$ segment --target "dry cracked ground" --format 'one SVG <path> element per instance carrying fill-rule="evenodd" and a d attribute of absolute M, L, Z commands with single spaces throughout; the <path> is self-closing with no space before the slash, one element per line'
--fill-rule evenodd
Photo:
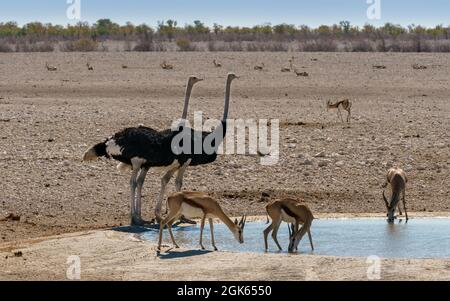
<path fill-rule="evenodd" d="M 227 72 L 233 71 L 242 77 L 233 83 L 230 117 L 246 119 L 280 119 L 280 156 L 278 164 L 263 167 L 257 156 L 230 155 L 222 156 L 213 164 L 187 169 L 183 188 L 208 192 L 217 197 L 227 212 L 233 215 L 248 214 L 264 214 L 267 200 L 261 200 L 261 192 L 267 192 L 271 198 L 289 196 L 302 200 L 318 213 L 379 213 L 382 217 L 384 209 L 381 192 L 387 169 L 394 164 L 405 168 L 409 178 L 406 197 L 409 210 L 417 212 L 450 212 L 450 117 L 450 56 L 443 54 L 402 54 L 296 53 L 295 66 L 309 77 L 298 77 L 294 74 L 279 72 L 293 54 L 286 53 L 48 53 L 31 54 L 0 54 L 0 243 L 4 242 L 81 230 L 121 225 L 129 223 L 129 175 L 115 170 L 116 162 L 103 160 L 87 163 L 81 161 L 85 149 L 123 128 L 142 124 L 158 129 L 169 128 L 173 120 L 181 116 L 185 84 L 188 75 L 195 74 L 206 78 L 194 88 L 190 109 L 191 121 L 194 111 L 204 111 L 204 118 L 219 118 L 223 110 L 224 83 Z M 143 211 L 145 217 L 151 218 L 162 175 L 154 170 L 149 173 L 144 188 Z M 352 121 L 349 126 L 340 122 L 335 111 L 326 112 L 325 101 L 346 98 L 353 100 Z M 164 59 L 174 65 L 174 70 L 163 70 L 158 66 Z M 256 72 L 252 66 L 265 62 L 266 70 Z M 59 70 L 51 73 L 45 67 L 47 61 Z M 223 68 L 215 68 L 212 62 L 215 57 L 222 63 Z M 426 69 L 414 70 L 412 64 L 425 65 Z M 87 60 L 93 65 L 94 71 L 87 71 Z M 387 69 L 375 69 L 372 65 L 384 65 Z M 168 191 L 175 190 L 172 182 Z"/>

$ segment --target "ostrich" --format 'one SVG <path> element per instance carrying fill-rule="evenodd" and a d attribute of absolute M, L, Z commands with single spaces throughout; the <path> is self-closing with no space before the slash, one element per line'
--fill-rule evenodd
<path fill-rule="evenodd" d="M 176 184 L 176 191 L 180 192 L 182 187 L 184 174 L 188 166 L 194 166 L 208 164 L 214 162 L 217 157 L 217 151 L 225 136 L 226 135 L 229 106 L 231 91 L 231 84 L 234 79 L 240 78 L 233 73 L 229 73 L 227 77 L 225 93 L 224 111 L 221 123 L 213 132 L 207 132 L 205 131 L 201 132 L 195 131 L 191 127 L 189 137 L 191 140 L 191 148 L 189 153 L 182 153 L 176 156 L 178 164 L 174 165 L 172 169 L 169 169 L 166 174 L 162 179 L 162 186 L 161 191 L 156 208 L 155 213 L 158 221 L 162 220 L 160 214 L 166 186 L 175 172 L 177 171 Z M 207 152 L 202 148 L 202 153 L 195 153 L 195 144 L 199 142 L 196 137 L 201 137 L 202 146 L 205 145 L 204 141 L 210 142 L 213 148 L 212 152 Z"/>
<path fill-rule="evenodd" d="M 173 131 L 169 129 L 161 131 L 142 126 L 137 127 L 126 128 L 98 144 L 87 150 L 83 158 L 84 161 L 91 161 L 103 156 L 107 158 L 112 158 L 120 162 L 117 168 L 122 169 L 128 167 L 132 169 L 130 182 L 131 190 L 131 225 L 143 225 L 151 223 L 143 220 L 141 213 L 141 194 L 144 181 L 150 167 L 168 168 L 173 170 L 173 166 L 179 165 L 171 149 L 171 139 L 183 130 L 179 128 Z M 182 128 L 186 119 L 189 101 L 192 89 L 194 84 L 202 80 L 192 75 L 188 81 L 185 98 L 182 120 L 179 126 Z"/>

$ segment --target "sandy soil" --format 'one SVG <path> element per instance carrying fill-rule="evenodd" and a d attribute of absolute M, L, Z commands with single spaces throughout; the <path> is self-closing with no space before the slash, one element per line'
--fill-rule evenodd
<path fill-rule="evenodd" d="M 142 124 L 160 129 L 168 128 L 173 120 L 181 115 L 185 81 L 189 74 L 203 75 L 206 80 L 195 87 L 190 109 L 191 118 L 195 110 L 203 110 L 207 117 L 219 118 L 223 109 L 223 91 L 226 73 L 232 70 L 243 77 L 234 82 L 230 118 L 279 118 L 281 123 L 281 155 L 279 164 L 269 167 L 260 165 L 257 157 L 241 156 L 222 156 L 212 165 L 187 169 L 184 189 L 207 191 L 219 198 L 225 210 L 231 214 L 264 214 L 265 201 L 261 201 L 261 192 L 265 191 L 273 197 L 288 196 L 304 200 L 315 213 L 384 213 L 381 193 L 386 171 L 391 164 L 400 164 L 408 174 L 407 200 L 410 211 L 423 212 L 450 211 L 450 133 L 450 110 L 449 93 L 450 56 L 443 54 L 402 54 L 296 53 L 296 67 L 309 73 L 309 78 L 279 71 L 292 54 L 284 53 L 101 53 L 88 54 L 51 53 L 47 54 L 0 54 L 0 242 L 127 224 L 129 219 L 128 175 L 116 171 L 115 162 L 103 160 L 87 164 L 81 161 L 84 150 L 124 127 Z M 325 100 L 335 100 L 348 96 L 353 102 L 353 120 L 350 127 L 340 123 L 335 111 L 327 112 L 324 106 Z M 151 217 L 160 181 L 160 173 L 151 171 L 145 184 L 143 206 L 145 218 Z M 310 260 L 313 265 L 324 260 L 338 261 L 338 259 L 297 257 L 299 267 Z M 176 66 L 173 71 L 162 71 L 158 64 L 164 59 Z M 264 61 L 268 71 L 253 71 L 253 65 Z M 46 60 L 60 69 L 56 72 L 49 72 L 44 68 Z M 125 278 L 130 274 L 109 271 L 112 277 Z M 224 68 L 213 68 L 212 58 L 218 58 Z M 427 65 L 427 70 L 413 70 L 411 64 Z M 49 277 L 59 278 L 60 271 L 52 272 L 49 264 Z M 96 70 L 89 72 L 85 65 L 88 59 Z M 247 255 L 250 262 L 256 262 L 260 255 Z M 355 265 L 365 264 L 359 260 L 343 260 Z M 373 64 L 387 66 L 384 70 L 372 69 Z M 218 257 L 214 253 L 198 257 Z M 197 259 L 191 258 L 187 265 L 196 263 Z M 15 258 L 5 262 L 20 261 L 24 258 Z M 236 255 L 232 254 L 224 257 L 227 261 Z M 37 270 L 35 278 L 45 275 Z M 263 274 L 261 278 L 269 277 L 271 271 Z M 26 277 L 17 270 L 17 277 Z M 124 63 L 130 68 L 121 69 Z"/>
<path fill-rule="evenodd" d="M 69 234 L 44 240 L 37 239 L 18 243 L 4 243 L 0 245 L 0 280 L 64 280 L 74 276 L 74 258 L 69 256 L 78 256 L 80 265 L 80 279 L 86 280 L 245 280 L 450 280 L 450 259 L 381 259 L 379 278 L 374 279 L 372 271 L 373 263 L 364 258 L 333 257 L 327 256 L 217 252 L 197 250 L 175 249 L 166 246 L 160 256 L 156 256 L 156 244 L 139 240 L 135 234 L 106 230 L 104 231 L 88 231 L 81 233 Z"/>

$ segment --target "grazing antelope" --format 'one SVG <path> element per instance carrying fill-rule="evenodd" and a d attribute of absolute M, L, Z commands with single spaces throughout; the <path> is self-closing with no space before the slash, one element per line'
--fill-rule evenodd
<path fill-rule="evenodd" d="M 94 70 L 93 65 L 92 67 L 88 61 L 86 65 L 89 71 L 93 71 Z"/>
<path fill-rule="evenodd" d="M 261 71 L 263 70 L 265 66 L 264 63 L 261 63 L 261 65 L 258 65 L 254 66 L 254 70 Z"/>
<path fill-rule="evenodd" d="M 216 61 L 216 59 L 214 59 L 213 62 L 214 66 L 219 68 L 222 67 L 222 64 Z"/>
<path fill-rule="evenodd" d="M 297 249 L 299 243 L 305 233 L 308 233 L 310 244 L 313 251 L 314 249 L 310 230 L 314 217 L 310 209 L 306 206 L 293 199 L 286 199 L 276 200 L 266 205 L 266 210 L 269 217 L 271 218 L 272 222 L 264 231 L 265 250 L 267 251 L 268 247 L 267 238 L 269 233 L 272 231 L 272 237 L 280 251 L 282 249 L 277 239 L 277 233 L 282 221 L 293 224 L 291 228 L 293 231 L 289 230 L 290 234 L 288 251 L 292 252 Z M 299 223 L 303 226 L 299 230 Z"/>
<path fill-rule="evenodd" d="M 310 75 L 306 72 L 301 72 L 296 69 L 294 69 L 294 72 L 298 78 L 298 76 L 308 77 Z"/>
<path fill-rule="evenodd" d="M 129 67 L 127 65 L 123 64 L 121 65 L 122 69 L 126 69 Z"/>
<path fill-rule="evenodd" d="M 327 101 L 326 106 L 327 106 L 327 110 L 332 109 L 337 109 L 338 111 L 338 115 L 340 118 L 343 123 L 343 120 L 342 115 L 340 110 L 341 108 L 346 111 L 347 111 L 348 115 L 347 116 L 347 123 L 350 123 L 351 113 L 352 102 L 348 99 L 343 99 L 343 100 L 332 103 L 331 101 Z"/>
<path fill-rule="evenodd" d="M 283 67 L 281 68 L 281 72 L 291 72 L 292 69 L 293 71 L 293 65 L 294 57 L 293 57 L 287 61 L 289 61 L 289 68 L 287 67 Z"/>
<path fill-rule="evenodd" d="M 48 71 L 57 71 L 57 67 L 49 65 L 46 61 L 46 67 Z"/>
<path fill-rule="evenodd" d="M 243 233 L 246 220 L 245 214 L 238 223 L 237 219 L 233 222 L 223 211 L 217 201 L 203 192 L 178 192 L 169 196 L 167 202 L 169 213 L 160 223 L 160 227 L 158 247 L 158 253 L 161 247 L 163 230 L 167 224 L 173 245 L 178 248 L 172 232 L 172 225 L 180 216 L 184 216 L 187 218 L 201 218 L 200 233 L 200 245 L 202 249 L 205 249 L 202 243 L 202 238 L 205 221 L 207 217 L 210 225 L 211 241 L 213 248 L 217 251 L 214 238 L 213 221 L 214 217 L 219 218 L 229 229 L 234 235 L 237 241 L 242 244 L 244 242 Z"/>
<path fill-rule="evenodd" d="M 405 172 L 400 168 L 395 168 L 395 167 L 388 170 L 386 181 L 386 183 L 382 186 L 385 187 L 389 184 L 391 188 L 391 199 L 389 203 L 385 195 L 385 191 L 383 189 L 383 198 L 386 206 L 387 212 L 388 222 L 390 223 L 394 222 L 395 216 L 395 210 L 398 206 L 400 216 L 402 214 L 400 204 L 400 196 L 402 196 L 404 211 L 405 211 L 406 223 L 408 220 L 408 216 L 406 208 L 405 193 L 407 178 Z"/>
<path fill-rule="evenodd" d="M 164 60 L 161 64 L 162 65 L 160 65 L 162 69 L 167 70 L 171 70 L 173 69 L 173 65 L 167 64 L 168 63 Z"/>

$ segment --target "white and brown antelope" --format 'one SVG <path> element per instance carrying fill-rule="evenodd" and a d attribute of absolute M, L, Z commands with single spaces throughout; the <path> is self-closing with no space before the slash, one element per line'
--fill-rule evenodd
<path fill-rule="evenodd" d="M 263 71 L 265 66 L 264 63 L 261 63 L 261 65 L 256 65 L 254 66 L 254 70 L 261 71 Z"/>
<path fill-rule="evenodd" d="M 386 182 L 382 187 L 390 186 L 391 190 L 391 198 L 389 203 L 385 195 L 385 191 L 383 189 L 383 198 L 386 206 L 387 212 L 388 222 L 393 223 L 395 218 L 395 210 L 398 206 L 399 214 L 402 215 L 402 212 L 400 206 L 400 197 L 402 197 L 403 205 L 405 213 L 406 223 L 408 220 L 408 216 L 406 207 L 405 194 L 407 179 L 405 172 L 400 168 L 395 167 L 388 170 Z"/>
<path fill-rule="evenodd" d="M 89 71 L 93 71 L 94 69 L 92 65 L 91 66 L 89 62 L 88 61 L 86 65 Z"/>
<path fill-rule="evenodd" d="M 306 232 L 307 232 L 312 250 L 314 250 L 311 233 L 310 230 L 314 217 L 310 209 L 306 206 L 301 204 L 296 200 L 287 198 L 287 199 L 276 200 L 268 204 L 266 207 L 267 215 L 271 218 L 272 222 L 264 231 L 265 250 L 267 251 L 268 247 L 267 237 L 272 230 L 272 237 L 279 249 L 282 250 L 282 249 L 277 239 L 277 233 L 282 221 L 293 224 L 289 231 L 289 244 L 288 251 L 292 252 L 298 248 L 298 244 Z M 299 229 L 299 225 L 303 226 Z"/>
<path fill-rule="evenodd" d="M 205 193 L 201 192 L 189 192 L 185 191 L 174 193 L 168 197 L 167 204 L 169 210 L 168 214 L 160 223 L 160 227 L 158 247 L 158 253 L 161 248 L 163 230 L 166 224 L 167 226 L 173 243 L 176 248 L 178 248 L 172 232 L 172 224 L 181 216 L 188 218 L 201 218 L 200 231 L 200 245 L 202 249 L 205 249 L 202 243 L 202 238 L 205 221 L 207 217 L 210 225 L 211 239 L 211 243 L 214 249 L 217 250 L 214 238 L 214 231 L 213 218 L 218 218 L 227 226 L 239 243 L 244 243 L 243 232 L 246 220 L 245 214 L 239 221 L 236 218 L 234 222 L 225 214 L 217 201 Z"/>
<path fill-rule="evenodd" d="M 347 116 L 347 123 L 350 123 L 351 116 L 351 112 L 352 102 L 348 99 L 343 99 L 343 100 L 332 103 L 331 101 L 327 101 L 326 106 L 327 106 L 327 110 L 332 109 L 337 109 L 338 113 L 338 115 L 340 118 L 343 123 L 343 120 L 342 115 L 340 110 L 341 108 L 346 111 L 347 111 L 348 115 Z"/>
<path fill-rule="evenodd" d="M 222 64 L 215 59 L 213 61 L 214 66 L 218 68 L 222 67 Z"/>
<path fill-rule="evenodd" d="M 173 65 L 169 64 L 164 60 L 161 64 L 162 65 L 160 65 L 162 69 L 167 70 L 173 70 Z"/>
<path fill-rule="evenodd" d="M 48 71 L 57 71 L 57 67 L 49 65 L 47 61 L 46 63 L 46 67 Z"/>
<path fill-rule="evenodd" d="M 289 67 L 283 67 L 281 68 L 281 72 L 290 72 L 294 69 L 293 66 L 293 62 L 295 58 L 293 57 L 287 61 L 289 61 Z"/>

